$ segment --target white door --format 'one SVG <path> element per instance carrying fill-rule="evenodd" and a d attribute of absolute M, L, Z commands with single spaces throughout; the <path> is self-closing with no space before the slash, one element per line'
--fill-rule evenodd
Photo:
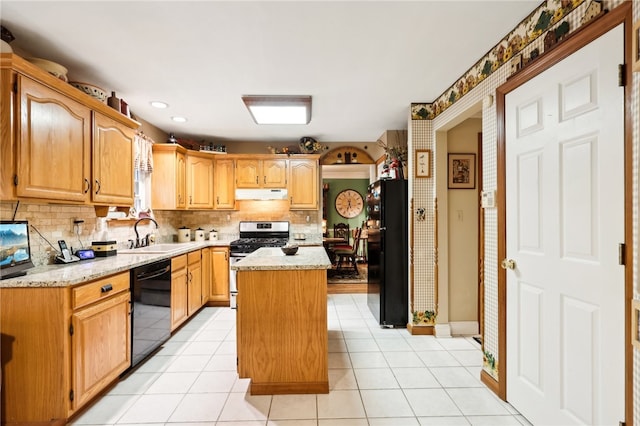
<path fill-rule="evenodd" d="M 624 418 L 624 267 L 619 265 L 618 244 L 624 242 L 624 95 L 622 87 L 618 87 L 618 64 L 623 63 L 623 29 L 621 25 L 508 94 L 505 99 L 506 129 L 506 194 L 507 258 L 515 262 L 507 272 L 507 400 L 535 425 L 616 424 Z"/>

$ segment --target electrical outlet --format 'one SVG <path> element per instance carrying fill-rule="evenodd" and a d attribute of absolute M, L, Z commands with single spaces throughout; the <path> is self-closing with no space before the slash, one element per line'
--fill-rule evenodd
<path fill-rule="evenodd" d="M 82 231 L 82 225 L 84 224 L 84 220 L 77 218 L 73 220 L 73 233 L 77 235 L 80 235 Z"/>

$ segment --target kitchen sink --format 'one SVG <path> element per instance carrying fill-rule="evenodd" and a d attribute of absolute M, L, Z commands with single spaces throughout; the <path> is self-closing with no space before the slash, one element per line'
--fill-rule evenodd
<path fill-rule="evenodd" d="M 163 254 L 181 250 L 186 249 L 193 244 L 188 242 L 186 243 L 175 243 L 155 244 L 143 247 L 136 248 L 132 249 L 122 249 L 118 250 L 117 254 Z"/>

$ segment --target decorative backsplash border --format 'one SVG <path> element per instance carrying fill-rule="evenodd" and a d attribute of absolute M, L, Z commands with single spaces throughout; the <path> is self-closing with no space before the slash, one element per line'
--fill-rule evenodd
<path fill-rule="evenodd" d="M 518 69 L 522 66 L 525 50 L 529 50 L 530 55 L 524 62 L 535 58 L 541 51 L 548 41 L 547 36 L 540 40 L 543 34 L 553 34 L 553 45 L 557 33 L 560 38 L 571 32 L 575 31 L 580 25 L 569 25 L 568 21 L 561 22 L 567 15 L 587 0 L 548 0 L 543 3 L 518 25 L 450 87 L 432 103 L 411 103 L 411 114 L 412 120 L 432 120 L 444 111 L 495 71 L 501 66 L 513 59 L 518 60 L 512 65 Z M 590 0 L 581 24 L 593 17 L 602 9 L 602 2 L 595 0 Z M 535 42 L 536 49 L 531 48 Z"/>

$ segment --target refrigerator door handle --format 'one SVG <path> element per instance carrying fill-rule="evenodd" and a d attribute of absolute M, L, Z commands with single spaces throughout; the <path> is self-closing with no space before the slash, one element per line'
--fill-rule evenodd
<path fill-rule="evenodd" d="M 379 231 L 386 231 L 386 227 L 379 227 L 379 229 L 378 227 Z"/>

